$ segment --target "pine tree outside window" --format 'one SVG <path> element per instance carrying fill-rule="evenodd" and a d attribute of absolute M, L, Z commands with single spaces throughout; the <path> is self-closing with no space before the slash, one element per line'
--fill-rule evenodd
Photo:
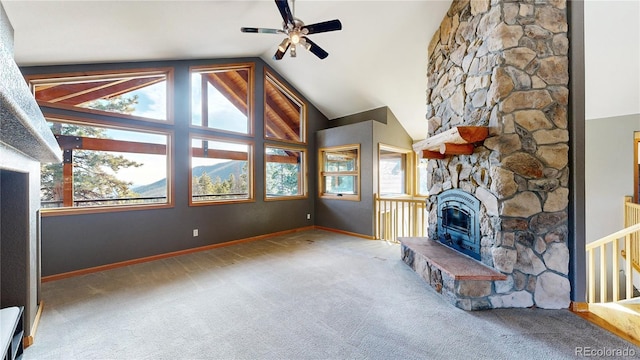
<path fill-rule="evenodd" d="M 41 166 L 41 205 L 45 212 L 52 210 L 77 211 L 77 209 L 97 210 L 124 207 L 168 206 L 171 202 L 169 182 L 169 149 L 171 134 L 166 132 L 127 128 L 127 129 L 63 118 L 47 118 L 50 127 L 63 151 L 63 163 L 48 164 Z"/>
<path fill-rule="evenodd" d="M 251 170 L 253 166 L 253 144 L 247 141 L 201 137 L 191 137 L 191 168 L 190 205 L 206 205 L 214 203 L 220 203 L 253 201 L 253 192 Z"/>
<path fill-rule="evenodd" d="M 265 199 L 270 200 L 300 198 L 307 196 L 306 183 L 306 154 L 303 150 L 290 147 L 270 146 L 265 146 Z"/>

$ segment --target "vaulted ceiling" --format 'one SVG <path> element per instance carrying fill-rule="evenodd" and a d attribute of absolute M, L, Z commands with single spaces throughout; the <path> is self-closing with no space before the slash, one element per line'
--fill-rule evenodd
<path fill-rule="evenodd" d="M 427 44 L 438 27 L 451 2 L 435 0 L 367 0 L 333 1 L 298 0 L 295 4 L 295 16 L 308 24 L 340 18 L 344 30 L 311 35 L 312 40 L 330 54 L 324 61 L 301 49 L 295 59 L 287 55 L 280 61 L 271 60 L 283 35 L 240 33 L 241 26 L 280 28 L 282 19 L 272 0 L 232 1 L 23 1 L 1 0 L 15 31 L 14 52 L 19 66 L 150 60 L 247 57 L 261 57 L 331 119 L 387 105 L 415 140 L 426 138 L 426 82 Z M 639 1 L 618 1 L 588 0 L 585 4 L 587 75 L 587 118 L 640 113 L 639 49 Z M 616 36 L 630 40 L 625 42 L 613 41 Z"/>

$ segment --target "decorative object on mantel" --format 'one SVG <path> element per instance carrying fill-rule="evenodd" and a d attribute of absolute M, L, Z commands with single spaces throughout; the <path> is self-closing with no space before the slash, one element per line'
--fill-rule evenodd
<path fill-rule="evenodd" d="M 488 127 L 484 126 L 458 126 L 415 143 L 413 146 L 414 151 L 419 154 L 422 158 L 433 159 L 442 159 L 449 155 L 469 155 L 473 153 L 474 147 L 474 143 L 482 141 L 488 137 L 489 131 Z"/>

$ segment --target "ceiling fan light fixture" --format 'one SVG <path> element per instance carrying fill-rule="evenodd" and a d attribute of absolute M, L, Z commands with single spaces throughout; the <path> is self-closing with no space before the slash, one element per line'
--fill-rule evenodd
<path fill-rule="evenodd" d="M 284 52 L 286 51 L 290 44 L 290 39 L 288 38 L 286 38 L 279 44 L 278 49 L 279 51 Z"/>
<path fill-rule="evenodd" d="M 273 57 L 274 60 L 281 60 L 286 51 L 289 50 L 291 57 L 297 57 L 296 45 L 299 45 L 312 53 L 321 59 L 325 59 L 329 54 L 306 36 L 312 34 L 340 30 L 342 29 L 342 24 L 338 19 L 306 25 L 303 21 L 295 17 L 295 0 L 274 0 L 283 20 L 282 29 L 275 29 L 251 27 L 241 27 L 241 31 L 247 33 L 259 33 L 282 34 L 288 36 L 279 45 L 277 50 Z M 288 3 L 291 2 L 292 7 L 294 11 L 293 12 Z"/>
<path fill-rule="evenodd" d="M 305 37 L 301 37 L 299 44 L 299 45 L 303 46 L 306 50 L 310 50 L 311 46 L 311 44 L 306 41 Z"/>
<path fill-rule="evenodd" d="M 290 39 L 292 43 L 292 44 L 296 45 L 300 43 L 301 37 L 298 31 L 292 31 L 290 35 Z"/>

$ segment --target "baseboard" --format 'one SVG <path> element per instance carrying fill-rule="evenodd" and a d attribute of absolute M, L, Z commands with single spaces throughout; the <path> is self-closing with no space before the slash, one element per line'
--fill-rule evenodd
<path fill-rule="evenodd" d="M 34 322 L 31 328 L 30 334 L 27 336 L 23 337 L 23 348 L 26 348 L 30 346 L 34 343 L 35 335 L 39 324 L 43 309 L 44 305 L 44 301 L 41 300 L 38 306 L 38 309 L 35 316 Z"/>
<path fill-rule="evenodd" d="M 573 312 L 589 312 L 589 308 L 588 303 L 582 302 L 576 302 L 572 301 L 570 305 L 570 310 Z"/>
<path fill-rule="evenodd" d="M 373 236 L 356 233 L 327 227 L 319 226 L 315 225 L 317 226 L 314 226 L 315 229 L 328 231 L 347 235 L 363 238 L 370 240 L 375 240 L 375 237 Z"/>
<path fill-rule="evenodd" d="M 199 247 L 193 248 L 135 259 L 88 268 L 52 275 L 42 277 L 41 282 L 49 282 L 88 274 L 122 267 L 147 262 L 173 257 L 223 247 L 230 246 L 242 243 L 250 242 L 264 239 L 303 231 L 312 230 L 317 227 L 311 226 L 298 228 L 241 239 L 235 240 Z"/>

